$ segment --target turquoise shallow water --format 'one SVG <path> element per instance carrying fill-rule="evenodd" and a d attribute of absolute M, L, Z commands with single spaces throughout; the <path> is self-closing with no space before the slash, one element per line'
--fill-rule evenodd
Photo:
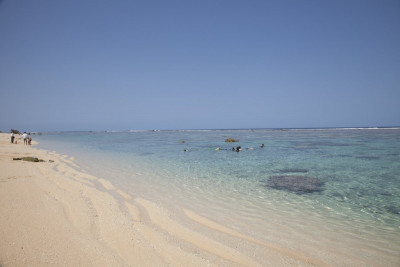
<path fill-rule="evenodd" d="M 250 234 L 280 239 L 297 235 L 313 237 L 334 232 L 348 238 L 348 244 L 352 243 L 350 236 L 360 240 L 376 243 L 376 247 L 395 256 L 399 256 L 400 246 L 400 129 L 291 129 L 286 131 L 278 130 L 148 131 L 116 132 L 73 132 L 46 134 L 34 137 L 40 142 L 39 147 L 74 156 L 79 164 L 87 171 L 110 180 L 134 196 L 146 197 L 164 203 L 173 209 L 177 204 L 189 207 Z M 299 190 L 293 179 L 297 180 L 318 181 L 318 187 Z M 284 179 L 289 177 L 289 187 L 274 187 L 270 180 Z M 238 143 L 227 143 L 223 140 L 229 137 L 239 139 Z M 242 146 L 242 152 L 231 151 L 233 146 Z M 281 230 L 280 236 L 273 232 L 275 226 Z M 265 227 L 266 221 L 270 227 Z"/>

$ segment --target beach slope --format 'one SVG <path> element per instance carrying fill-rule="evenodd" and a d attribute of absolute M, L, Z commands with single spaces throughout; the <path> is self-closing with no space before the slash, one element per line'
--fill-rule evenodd
<path fill-rule="evenodd" d="M 297 266 L 323 266 L 323 262 L 299 252 L 248 236 L 201 216 L 195 212 L 181 208 L 181 212 L 186 221 L 176 220 L 169 212 L 159 205 L 148 200 L 137 197 L 116 187 L 108 180 L 96 177 L 84 172 L 74 162 L 74 158 L 26 145 L 17 137 L 18 144 L 11 144 L 9 134 L 0 134 L 0 266 L 140 266 Z M 36 162 L 14 159 L 33 156 L 43 161 Z"/>

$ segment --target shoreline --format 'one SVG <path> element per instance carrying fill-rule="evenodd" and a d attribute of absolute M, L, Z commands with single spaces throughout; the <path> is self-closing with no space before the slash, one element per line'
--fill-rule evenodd
<path fill-rule="evenodd" d="M 336 253 L 336 262 L 326 262 L 320 257 L 314 257 L 318 252 L 314 251 L 312 256 L 303 251 L 294 250 L 276 243 L 246 235 L 238 231 L 198 214 L 194 211 L 179 207 L 178 209 L 184 219 L 179 221 L 166 209 L 146 199 L 135 197 L 105 179 L 93 176 L 80 170 L 72 157 L 38 149 L 34 146 L 28 146 L 19 141 L 17 145 L 11 144 L 9 134 L 2 133 L 0 137 L 0 212 L 6 216 L 0 216 L 0 266 L 18 266 L 22 265 L 41 266 L 67 265 L 102 266 L 168 266 L 296 266 L 365 265 L 380 266 L 375 260 L 368 262 L 363 259 L 352 258 Z M 12 158 L 25 156 L 38 157 L 46 162 L 34 162 L 16 161 Z"/>
<path fill-rule="evenodd" d="M 183 210 L 191 224 L 195 223 L 200 227 L 206 227 L 222 235 L 228 235 L 234 242 L 226 243 L 174 221 L 167 212 L 154 203 L 144 199 L 134 198 L 108 181 L 74 169 L 73 159 L 67 156 L 37 149 L 33 145 L 11 144 L 7 133 L 0 134 L 0 164 L 1 168 L 0 183 L 0 211 L 4 216 L 0 216 L 0 266 L 29 265 L 33 266 L 54 265 L 117 266 L 131 265 L 184 266 L 192 265 L 199 266 L 211 265 L 222 266 L 262 266 L 265 261 L 237 248 L 240 241 L 253 243 L 264 248 L 263 254 L 268 256 L 268 262 L 273 265 L 299 265 L 304 266 L 325 265 L 321 262 L 291 250 L 248 237 L 188 210 Z M 36 156 L 46 162 L 13 161 L 13 157 Z"/>

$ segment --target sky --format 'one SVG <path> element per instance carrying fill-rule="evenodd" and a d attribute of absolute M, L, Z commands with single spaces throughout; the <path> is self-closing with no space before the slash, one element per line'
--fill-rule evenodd
<path fill-rule="evenodd" d="M 400 0 L 262 0 L 141 1 L 37 0 L 0 0 L 0 130 L 41 131 L 86 130 L 274 128 L 400 126 Z"/>

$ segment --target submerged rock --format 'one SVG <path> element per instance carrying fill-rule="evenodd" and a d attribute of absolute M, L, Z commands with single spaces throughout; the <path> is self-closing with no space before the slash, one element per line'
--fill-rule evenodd
<path fill-rule="evenodd" d="M 240 141 L 234 138 L 227 138 L 226 140 L 225 138 L 225 142 L 238 142 Z"/>
<path fill-rule="evenodd" d="M 358 156 L 354 158 L 361 159 L 372 160 L 376 160 L 380 158 L 376 156 Z"/>
<path fill-rule="evenodd" d="M 283 173 L 305 173 L 309 171 L 307 169 L 293 168 L 283 168 L 285 169 L 281 169 L 280 172 Z"/>
<path fill-rule="evenodd" d="M 400 207 L 398 207 L 391 205 L 387 205 L 389 206 L 384 206 L 384 210 L 390 213 L 395 214 L 400 214 Z"/>
<path fill-rule="evenodd" d="M 268 179 L 266 185 L 268 187 L 279 190 L 285 190 L 293 192 L 297 194 L 303 194 L 316 192 L 320 192 L 324 189 L 322 187 L 324 183 L 320 180 L 316 178 L 304 176 L 290 175 L 284 175 L 282 176 L 273 176 Z"/>

